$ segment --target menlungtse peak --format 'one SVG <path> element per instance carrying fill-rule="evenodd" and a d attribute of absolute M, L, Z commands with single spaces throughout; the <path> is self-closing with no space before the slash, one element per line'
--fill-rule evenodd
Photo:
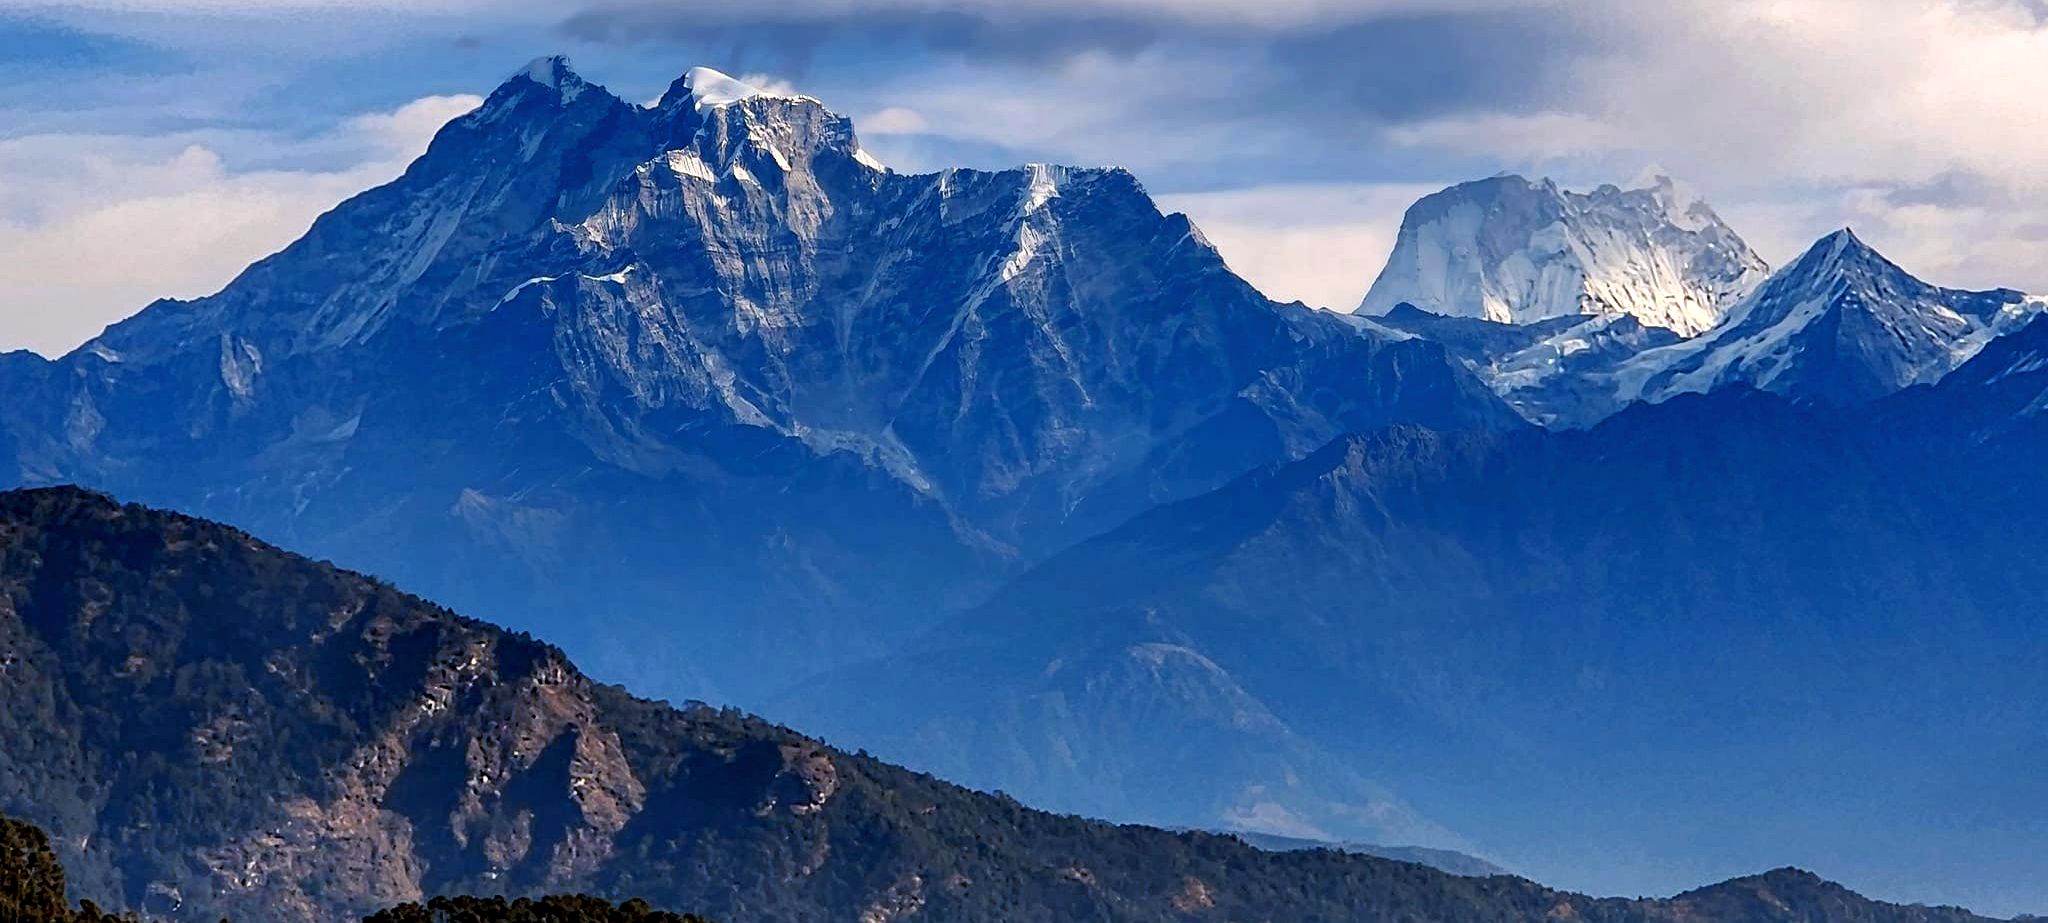
<path fill-rule="evenodd" d="M 1454 186 L 1421 199 L 1405 214 L 1394 251 L 1360 307 L 1365 314 L 1384 314 L 1403 301 L 1440 315 L 1526 324 L 1563 316 L 1629 314 L 1643 323 L 1691 336 L 1714 327 L 1733 303 L 1765 279 L 1766 264 L 1703 202 L 1666 177 L 1653 177 L 1647 187 L 1625 190 L 1610 184 L 1586 193 L 1570 192 L 1553 181 L 1503 175 Z"/>

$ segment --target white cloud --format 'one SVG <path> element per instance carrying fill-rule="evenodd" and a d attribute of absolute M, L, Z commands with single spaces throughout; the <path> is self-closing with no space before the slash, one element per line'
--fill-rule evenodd
<path fill-rule="evenodd" d="M 1585 0 L 1550 8 L 1596 38 L 1559 65 L 1555 91 L 1534 110 L 1507 103 L 1373 126 L 1359 112 L 1286 110 L 1281 118 L 1229 105 L 1231 94 L 1271 90 L 1272 78 L 1311 79 L 1313 61 L 1277 74 L 1257 59 L 1189 59 L 1154 48 L 1123 56 L 1092 52 L 1064 60 L 1027 80 L 986 68 L 899 80 L 890 99 L 914 110 L 924 131 L 1091 163 L 1129 164 L 1151 179 L 1190 165 L 1235 172 L 1250 189 L 1230 216 L 1203 222 L 1236 265 L 1275 294 L 1343 305 L 1337 269 L 1361 246 L 1395 233 L 1399 210 L 1390 210 L 1384 228 L 1324 221 L 1294 201 L 1271 198 L 1269 187 L 1295 179 L 1270 167 L 1298 161 L 1305 145 L 1339 150 L 1374 135 L 1384 150 L 1443 160 L 1557 175 L 1586 184 L 1622 180 L 1640 163 L 1657 162 L 1691 181 L 1773 260 L 1789 260 L 1819 235 L 1849 224 L 1908 269 L 1942 284 L 2048 290 L 2048 261 L 2039 257 L 2048 218 L 2048 38 L 2039 10 L 2016 0 L 1681 0 L 1651 5 L 1628 0 Z M 1981 178 L 1981 200 L 1900 204 L 1886 190 L 1924 185 L 1954 172 Z M 1368 3 L 1294 3 L 1249 24 L 1282 27 L 1385 6 Z M 1191 18 L 1220 14 L 1200 2 L 1153 4 Z M 1408 4 L 1445 11 L 1477 4 Z M 1362 180 L 1374 171 L 1369 159 L 1356 168 Z"/>
<path fill-rule="evenodd" d="M 1666 147 L 1731 182 L 1759 174 L 1815 181 L 1860 182 L 1926 178 L 1957 167 L 1985 173 L 2036 189 L 2048 188 L 2048 120 L 2041 117 L 2040 101 L 2048 96 L 2048 33 L 2013 5 L 1934 0 L 1688 0 L 1666 21 L 1647 17 L 1640 30 L 1658 43 L 1638 53 L 1586 61 L 1580 69 L 1581 111 L 1642 144 Z"/>
<path fill-rule="evenodd" d="M 2048 294 L 2048 218 L 2048 211 L 2036 203 L 2005 199 L 1983 202 L 1933 203 L 1900 203 L 1890 188 L 1864 186 L 1811 195 L 1803 198 L 1715 203 L 1717 209 L 1766 259 L 1779 266 L 1795 258 L 1821 236 L 1846 225 L 1854 228 L 1860 237 L 1913 274 L 1936 285 L 1966 288 L 2012 287 L 2038 294 Z"/>
<path fill-rule="evenodd" d="M 798 87 L 792 82 L 777 75 L 755 72 L 748 72 L 736 79 L 772 95 L 790 96 L 803 95 Z"/>
<path fill-rule="evenodd" d="M 1939 284 L 2048 289 L 2048 262 L 2039 258 L 2043 241 L 2028 230 L 2048 227 L 2048 122 L 2041 101 L 2048 98 L 2048 28 L 2019 3 L 1996 0 L 1688 0 L 1668 19 L 1644 24 L 1657 42 L 1630 55 L 1584 62 L 1579 72 L 1581 110 L 1620 146 L 1645 153 L 1698 182 L 1715 200 L 1758 200 L 1753 212 L 1776 226 L 1736 225 L 1753 236 L 1814 235 L 1848 224 L 1907 269 Z M 1897 201 L 1890 191 L 1933 184 L 1952 174 L 1970 177 L 1979 190 L 1956 200 Z"/>
<path fill-rule="evenodd" d="M 50 356 L 64 352 L 158 297 L 194 297 L 219 289 L 245 266 L 295 239 L 317 216 L 347 196 L 396 176 L 447 120 L 481 103 L 474 95 L 423 98 L 391 112 L 366 114 L 347 121 L 329 141 L 369 151 L 356 165 L 329 171 L 236 170 L 209 144 L 116 136 L 48 135 L 0 142 L 0 348 L 31 348 Z"/>
<path fill-rule="evenodd" d="M 429 96 L 414 100 L 393 111 L 362 114 L 347 120 L 346 130 L 380 147 L 390 158 L 408 162 L 424 151 L 428 142 L 442 126 L 479 106 L 483 100 L 475 94 Z"/>
<path fill-rule="evenodd" d="M 1233 270 L 1271 298 L 1348 311 L 1356 307 L 1391 252 L 1402 214 L 1417 198 L 1441 188 L 1441 184 L 1361 184 L 1353 185 L 1276 185 L 1217 192 L 1159 195 L 1162 209 L 1185 212 L 1213 243 Z"/>
<path fill-rule="evenodd" d="M 930 123 L 917 111 L 902 107 L 887 107 L 856 121 L 862 134 L 884 135 L 921 134 L 931 130 Z"/>
<path fill-rule="evenodd" d="M 1826 231 L 1849 225 L 1909 270 L 1940 284 L 2048 290 L 2048 260 L 2042 260 L 2048 209 L 2048 34 L 2039 9 L 2014 0 L 1681 0 L 1662 4 L 1587 0 L 1559 13 L 1577 17 L 1588 32 L 1609 37 L 1565 64 L 1560 86 L 1541 110 L 1483 109 L 1380 125 L 1378 138 L 1392 149 L 1489 160 L 1501 167 L 1595 182 L 1620 180 L 1628 165 L 1656 161 L 1694 182 L 1767 257 L 1782 263 Z M 1973 180 L 1974 197 L 1901 201 L 1893 193 L 1960 174 Z"/>
<path fill-rule="evenodd" d="M 1011 149 L 1027 160 L 1052 160 L 1087 166 L 1117 165 L 1132 169 L 1143 178 L 1157 180 L 1179 165 L 1212 162 L 1224 157 L 1246 160 L 1296 147 L 1302 137 L 1298 131 L 1270 131 L 1235 117 L 1198 117 L 1243 102 L 1238 96 L 1270 77 L 1251 61 L 1205 61 L 1200 82 L 1188 79 L 1188 63 L 1173 50 L 1155 49 L 1126 57 L 1096 52 L 1076 55 L 1024 79 L 1017 71 L 956 62 L 921 72 L 893 74 L 872 84 L 871 95 L 889 104 L 856 124 L 861 132 L 877 134 L 925 134 Z M 1343 125 L 1328 125 L 1318 130 L 1333 143 L 1343 134 Z M 882 119 L 882 131 L 871 126 L 872 118 Z"/>
<path fill-rule="evenodd" d="M 1385 136 L 1395 144 L 1405 147 L 1422 147 L 1496 156 L 1508 151 L 1520 158 L 1539 161 L 1608 153 L 1625 147 L 1625 135 L 1607 124 L 1583 115 L 1561 112 L 1546 112 L 1524 115 L 1497 113 L 1449 116 L 1389 127 Z"/>

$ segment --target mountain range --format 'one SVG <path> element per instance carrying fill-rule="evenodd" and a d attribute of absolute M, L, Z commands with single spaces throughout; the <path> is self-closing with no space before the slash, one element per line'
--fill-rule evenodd
<path fill-rule="evenodd" d="M 564 656 L 643 695 L 739 704 L 837 743 L 1041 807 L 1147 824 L 1464 851 L 1553 883 L 1617 892 L 1665 891 L 1781 861 L 1821 862 L 1903 899 L 1937 895 L 2005 911 L 2048 904 L 2028 856 L 2048 850 L 2038 819 L 2043 586 L 2036 478 L 2047 301 L 2009 290 L 1963 291 L 1923 283 L 1844 230 L 1774 272 L 1703 202 L 1671 181 L 1577 193 L 1511 175 L 1454 187 L 1416 204 L 1360 313 L 1277 304 L 1242 280 L 1185 216 L 1163 214 L 1129 172 L 1050 166 L 908 175 L 883 167 L 824 104 L 694 68 L 653 105 L 629 104 L 550 57 L 522 69 L 439 135 L 398 180 L 349 199 L 214 296 L 153 304 L 63 358 L 0 354 L 0 486 L 76 484 L 219 521 L 563 645 Z M 438 889 L 597 882 L 622 831 L 561 825 L 565 867 L 515 817 L 435 805 L 411 845 L 377 832 L 371 854 L 411 855 L 346 910 Z M 75 844 L 84 880 L 111 893 L 215 880 L 211 864 L 122 871 L 127 856 L 172 854 L 149 820 L 120 815 L 103 854 Z M 282 833 L 260 901 L 330 906 L 283 888 L 311 847 Z M 96 789 L 63 796 L 59 837 L 85 835 L 109 810 Z M 766 724 L 696 709 L 663 734 L 767 734 Z M 314 826 L 375 819 L 322 788 Z M 713 916 L 772 899 L 671 890 Z M 805 907 L 876 898 L 868 881 Z M 628 701 L 590 682 L 589 702 Z"/>
<path fill-rule="evenodd" d="M 1511 176 L 1457 186 L 1422 201 L 1405 218 L 1393 259 L 1374 285 L 1357 322 L 1441 341 L 1529 421 L 1551 428 L 1584 427 L 1635 404 L 1735 386 L 1767 390 L 1797 400 L 1850 406 L 1943 377 L 1996 337 L 2013 331 L 2048 308 L 2048 300 L 2011 290 L 1969 291 L 1930 286 L 1888 260 L 1847 229 L 1826 236 L 1788 266 L 1766 276 L 1763 264 L 1701 200 L 1682 198 L 1670 181 L 1627 193 L 1607 186 L 1586 197 Z M 1684 317 L 1655 305 L 1709 306 Z M 1502 241 L 1548 242 L 1510 251 Z M 1396 302 L 1388 291 L 1418 296 Z"/>
<path fill-rule="evenodd" d="M 13 484 L 79 482 L 222 519 L 550 635 L 593 640 L 579 655 L 654 692 L 754 703 L 781 684 L 791 658 L 826 665 L 877 653 L 1021 565 L 1161 502 L 1196 495 L 1264 462 L 1301 455 L 1342 433 L 1401 421 L 1456 428 L 1517 423 L 1479 381 L 1430 342 L 1361 333 L 1332 315 L 1273 304 L 1235 276 L 1185 217 L 1161 215 L 1128 172 L 1034 166 L 998 173 L 893 174 L 863 153 L 850 123 L 811 99 L 767 94 L 707 69 L 691 70 L 655 107 L 628 105 L 551 58 L 533 63 L 444 130 L 400 179 L 344 202 L 295 243 L 204 300 L 157 303 L 55 362 L 9 357 L 0 466 Z"/>
<path fill-rule="evenodd" d="M 68 868 L 70 889 L 165 920 L 340 920 L 430 895 L 578 890 L 692 910 L 735 923 L 775 920 L 1352 920 L 1363 914 L 1426 921 L 1577 919 L 1605 923 L 1989 923 L 1962 910 L 1877 904 L 1803 871 L 1784 869 L 1658 900 L 1590 899 L 1505 876 L 1465 877 L 1402 861 L 1325 850 L 1265 852 L 1232 837 L 1128 827 L 1042 813 L 819 743 L 734 711 L 650 702 L 586 678 L 555 647 L 460 616 L 369 579 L 275 549 L 226 527 L 65 488 L 0 493 L 0 769 L 0 810 L 46 827 L 49 839 L 0 816 L 0 864 L 28 864 L 32 880 L 0 882 L 0 907 L 62 913 Z"/>
<path fill-rule="evenodd" d="M 894 661 L 847 672 L 839 684 L 816 689 L 792 717 L 973 785 L 1001 783 L 1024 799 L 1057 806 L 1077 803 L 1056 772 L 1101 774 L 1097 789 L 1148 795 L 1142 752 L 1170 753 L 1191 726 L 1228 727 L 1232 715 L 1192 698 L 1179 716 L 1151 707 L 1140 714 L 1159 737 L 1138 736 L 1113 760 L 1073 761 L 1103 720 L 1077 708 L 1054 723 L 1041 715 L 1111 681 L 1101 664 L 1164 645 L 1205 664 L 1288 730 L 1404 796 L 1403 807 L 1456 831 L 1485 830 L 1488 855 L 1528 874 L 1618 883 L 1755 854 L 1824 858 L 1875 879 L 1892 856 L 1967 866 L 1986 900 L 2033 900 L 2005 883 L 2027 879 L 2043 844 L 2028 823 L 2043 789 L 2027 767 L 2042 756 L 2043 644 L 2038 628 L 2048 536 L 2025 511 L 2043 500 L 2024 461 L 2041 450 L 2039 353 L 1999 350 L 1958 372 L 1971 381 L 1907 392 L 1846 420 L 1745 390 L 1633 408 L 1581 434 L 1455 435 L 1401 428 L 1343 439 L 1302 461 L 1265 469 L 1213 494 L 1163 508 L 1052 559 Z M 1273 797 L 1286 811 L 1258 826 L 1322 838 L 1389 834 L 1342 812 Z M 1995 380 L 2022 410 L 1955 427 L 1981 401 L 1977 378 Z M 858 712 L 828 706 L 857 685 L 865 696 Z M 2048 336 L 2047 320 L 2021 331 L 2032 342 Z"/>

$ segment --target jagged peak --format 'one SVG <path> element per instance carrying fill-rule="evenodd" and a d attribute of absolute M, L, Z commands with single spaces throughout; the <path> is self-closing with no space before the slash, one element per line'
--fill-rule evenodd
<path fill-rule="evenodd" d="M 462 124 L 484 126 L 502 122 L 519 110 L 529 114 L 522 118 L 547 118 L 546 112 L 551 108 L 560 110 L 583 109 L 594 104 L 607 105 L 617 104 L 618 100 L 602 86 L 587 81 L 575 70 L 566 56 L 553 55 L 535 58 L 511 74 L 490 94 L 485 103 L 457 121 Z"/>
<path fill-rule="evenodd" d="M 687 103 L 697 111 L 727 106 L 753 99 L 766 98 L 818 102 L 814 98 L 763 87 L 708 66 L 693 66 L 673 82 L 657 104 L 657 108 L 667 110 Z"/>
<path fill-rule="evenodd" d="M 1893 274 L 1924 284 L 1888 259 L 1860 238 L 1849 227 L 1843 227 L 1819 239 L 1787 267 L 1781 277 L 1782 283 L 1805 284 L 1814 279 L 1829 279 L 1850 272 Z"/>
<path fill-rule="evenodd" d="M 506 81 L 508 85 L 522 81 L 526 81 L 557 92 L 564 103 L 573 101 L 592 86 L 575 71 L 568 57 L 563 55 L 537 57 Z"/>
<path fill-rule="evenodd" d="M 1628 190 L 1609 182 L 1584 193 L 1563 188 L 1555 181 L 1507 173 L 1455 185 L 1421 198 L 1406 211 L 1394 250 L 1358 309 L 1368 314 L 1382 314 L 1404 300 L 1434 313 L 1524 324 L 1564 315 L 1628 313 L 1647 323 L 1690 336 L 1712 328 L 1730 306 L 1764 279 L 1769 267 L 1707 205 L 1680 183 L 1660 173 L 1647 177 L 1649 185 Z"/>
<path fill-rule="evenodd" d="M 1417 200 L 1407 211 L 1404 224 L 1431 220 L 1452 207 L 1471 201 L 1530 201 L 1545 203 L 1537 206 L 1567 215 L 1615 208 L 1647 208 L 1675 226 L 1697 233 L 1726 225 L 1695 189 L 1656 168 L 1648 168 L 1625 186 L 1606 182 L 1586 191 L 1571 190 L 1550 177 L 1531 178 L 1518 173 L 1502 172 L 1489 177 L 1457 183 Z"/>
<path fill-rule="evenodd" d="M 1930 296 L 1937 290 L 1887 259 L 1845 227 L 1820 238 L 1797 258 L 1779 269 L 1730 314 L 1734 327 L 1752 328 L 1759 324 L 1776 324 L 1785 319 L 1797 305 L 1817 298 L 1867 312 L 1897 299 L 1870 294 L 1877 291 L 1912 292 Z"/>
<path fill-rule="evenodd" d="M 1862 241 L 1849 226 L 1845 226 L 1824 236 L 1815 244 L 1815 248 L 1825 248 L 1837 252 L 1846 252 L 1853 249 L 1871 250 L 1870 246 Z"/>

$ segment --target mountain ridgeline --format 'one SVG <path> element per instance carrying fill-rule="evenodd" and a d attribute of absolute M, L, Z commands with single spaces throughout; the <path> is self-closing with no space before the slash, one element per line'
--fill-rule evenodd
<path fill-rule="evenodd" d="M 1854 406 L 1949 374 L 1993 338 L 2012 332 L 2048 308 L 2048 300 L 2011 290 L 1969 291 L 1928 285 L 1885 258 L 1847 229 L 1829 235 L 1774 274 L 1707 205 L 1664 178 L 1645 189 L 1623 191 L 1610 186 L 1585 195 L 1511 176 L 1460 185 L 1423 199 L 1406 215 L 1394 254 L 1361 309 L 1360 325 L 1440 341 L 1529 421 L 1555 428 L 1590 426 L 1632 405 L 1728 388 L 1752 388 L 1839 407 Z"/>
<path fill-rule="evenodd" d="M 1281 919 L 1314 923 L 1376 917 L 1456 923 L 1570 919 L 1604 923 L 1979 923 L 1963 910 L 1883 905 L 1789 868 L 1657 901 L 1582 898 L 1509 877 L 1461 877 L 1416 864 L 1328 851 L 1267 853 L 1230 837 L 1126 827 L 1042 813 L 845 752 L 731 711 L 653 703 L 586 679 L 554 647 L 456 615 L 372 580 L 271 548 L 231 528 L 64 488 L 0 493 L 0 797 L 0 810 L 46 827 L 51 837 L 0 821 L 0 900 L 38 920 L 63 919 L 66 864 L 72 890 L 164 920 L 341 920 L 405 903 L 370 920 L 669 919 L 646 908 L 679 906 L 725 920 L 1146 921 Z M 575 890 L 629 903 L 438 898 L 453 893 L 521 895 Z"/>
<path fill-rule="evenodd" d="M 663 694 L 755 702 L 781 685 L 790 659 L 830 665 L 875 655 L 1025 564 L 1163 501 L 1195 495 L 1263 463 L 1302 455 L 1343 433 L 1402 421 L 1449 428 L 1519 425 L 1517 417 L 1433 342 L 1362 334 L 1331 315 L 1273 304 L 1233 274 L 1185 216 L 1160 214 L 1129 172 L 1043 166 L 909 176 L 885 170 L 862 150 L 851 123 L 808 98 L 770 95 L 700 67 L 651 108 L 627 104 L 554 60 L 537 61 L 445 129 L 399 180 L 344 202 L 298 241 L 206 299 L 156 304 L 54 363 L 16 355 L 0 366 L 0 484 L 83 483 L 225 520 L 574 644 L 608 674 Z"/>
<path fill-rule="evenodd" d="M 1445 858 L 1449 849 L 1582 891 L 1657 893 L 1771 864 L 1822 864 L 1853 883 L 2006 912 L 2048 904 L 2042 818 L 2048 539 L 2035 460 L 2048 446 L 2048 301 L 2011 290 L 1956 290 L 1921 281 L 1845 230 L 1773 272 L 1709 206 L 1670 181 L 1581 193 L 1508 175 L 1448 189 L 1409 210 L 1391 259 L 1356 315 L 1275 304 L 1234 274 L 1186 216 L 1162 214 L 1129 172 L 1044 165 L 903 175 L 881 165 L 825 105 L 694 68 L 651 105 L 629 104 L 552 58 L 535 61 L 443 129 L 400 179 L 347 200 L 214 296 L 154 304 L 60 359 L 0 353 L 0 488 L 74 484 L 249 530 L 245 534 L 64 490 L 10 495 L 0 802 L 49 828 L 80 892 L 179 916 L 337 920 L 436 895 L 589 891 L 734 919 L 1357 919 L 1662 919 L 1939 920 L 1942 912 L 1879 909 L 1789 873 L 1666 903 L 1588 901 L 1497 877 L 1466 879 L 1327 853 L 1257 854 L 1222 836 L 1175 836 L 1039 814 L 840 751 L 734 711 L 650 705 L 569 666 L 649 696 L 746 706 L 847 746 L 1059 812 Z M 457 618 L 380 584 L 274 552 L 250 535 L 366 572 L 566 649 Z"/>

